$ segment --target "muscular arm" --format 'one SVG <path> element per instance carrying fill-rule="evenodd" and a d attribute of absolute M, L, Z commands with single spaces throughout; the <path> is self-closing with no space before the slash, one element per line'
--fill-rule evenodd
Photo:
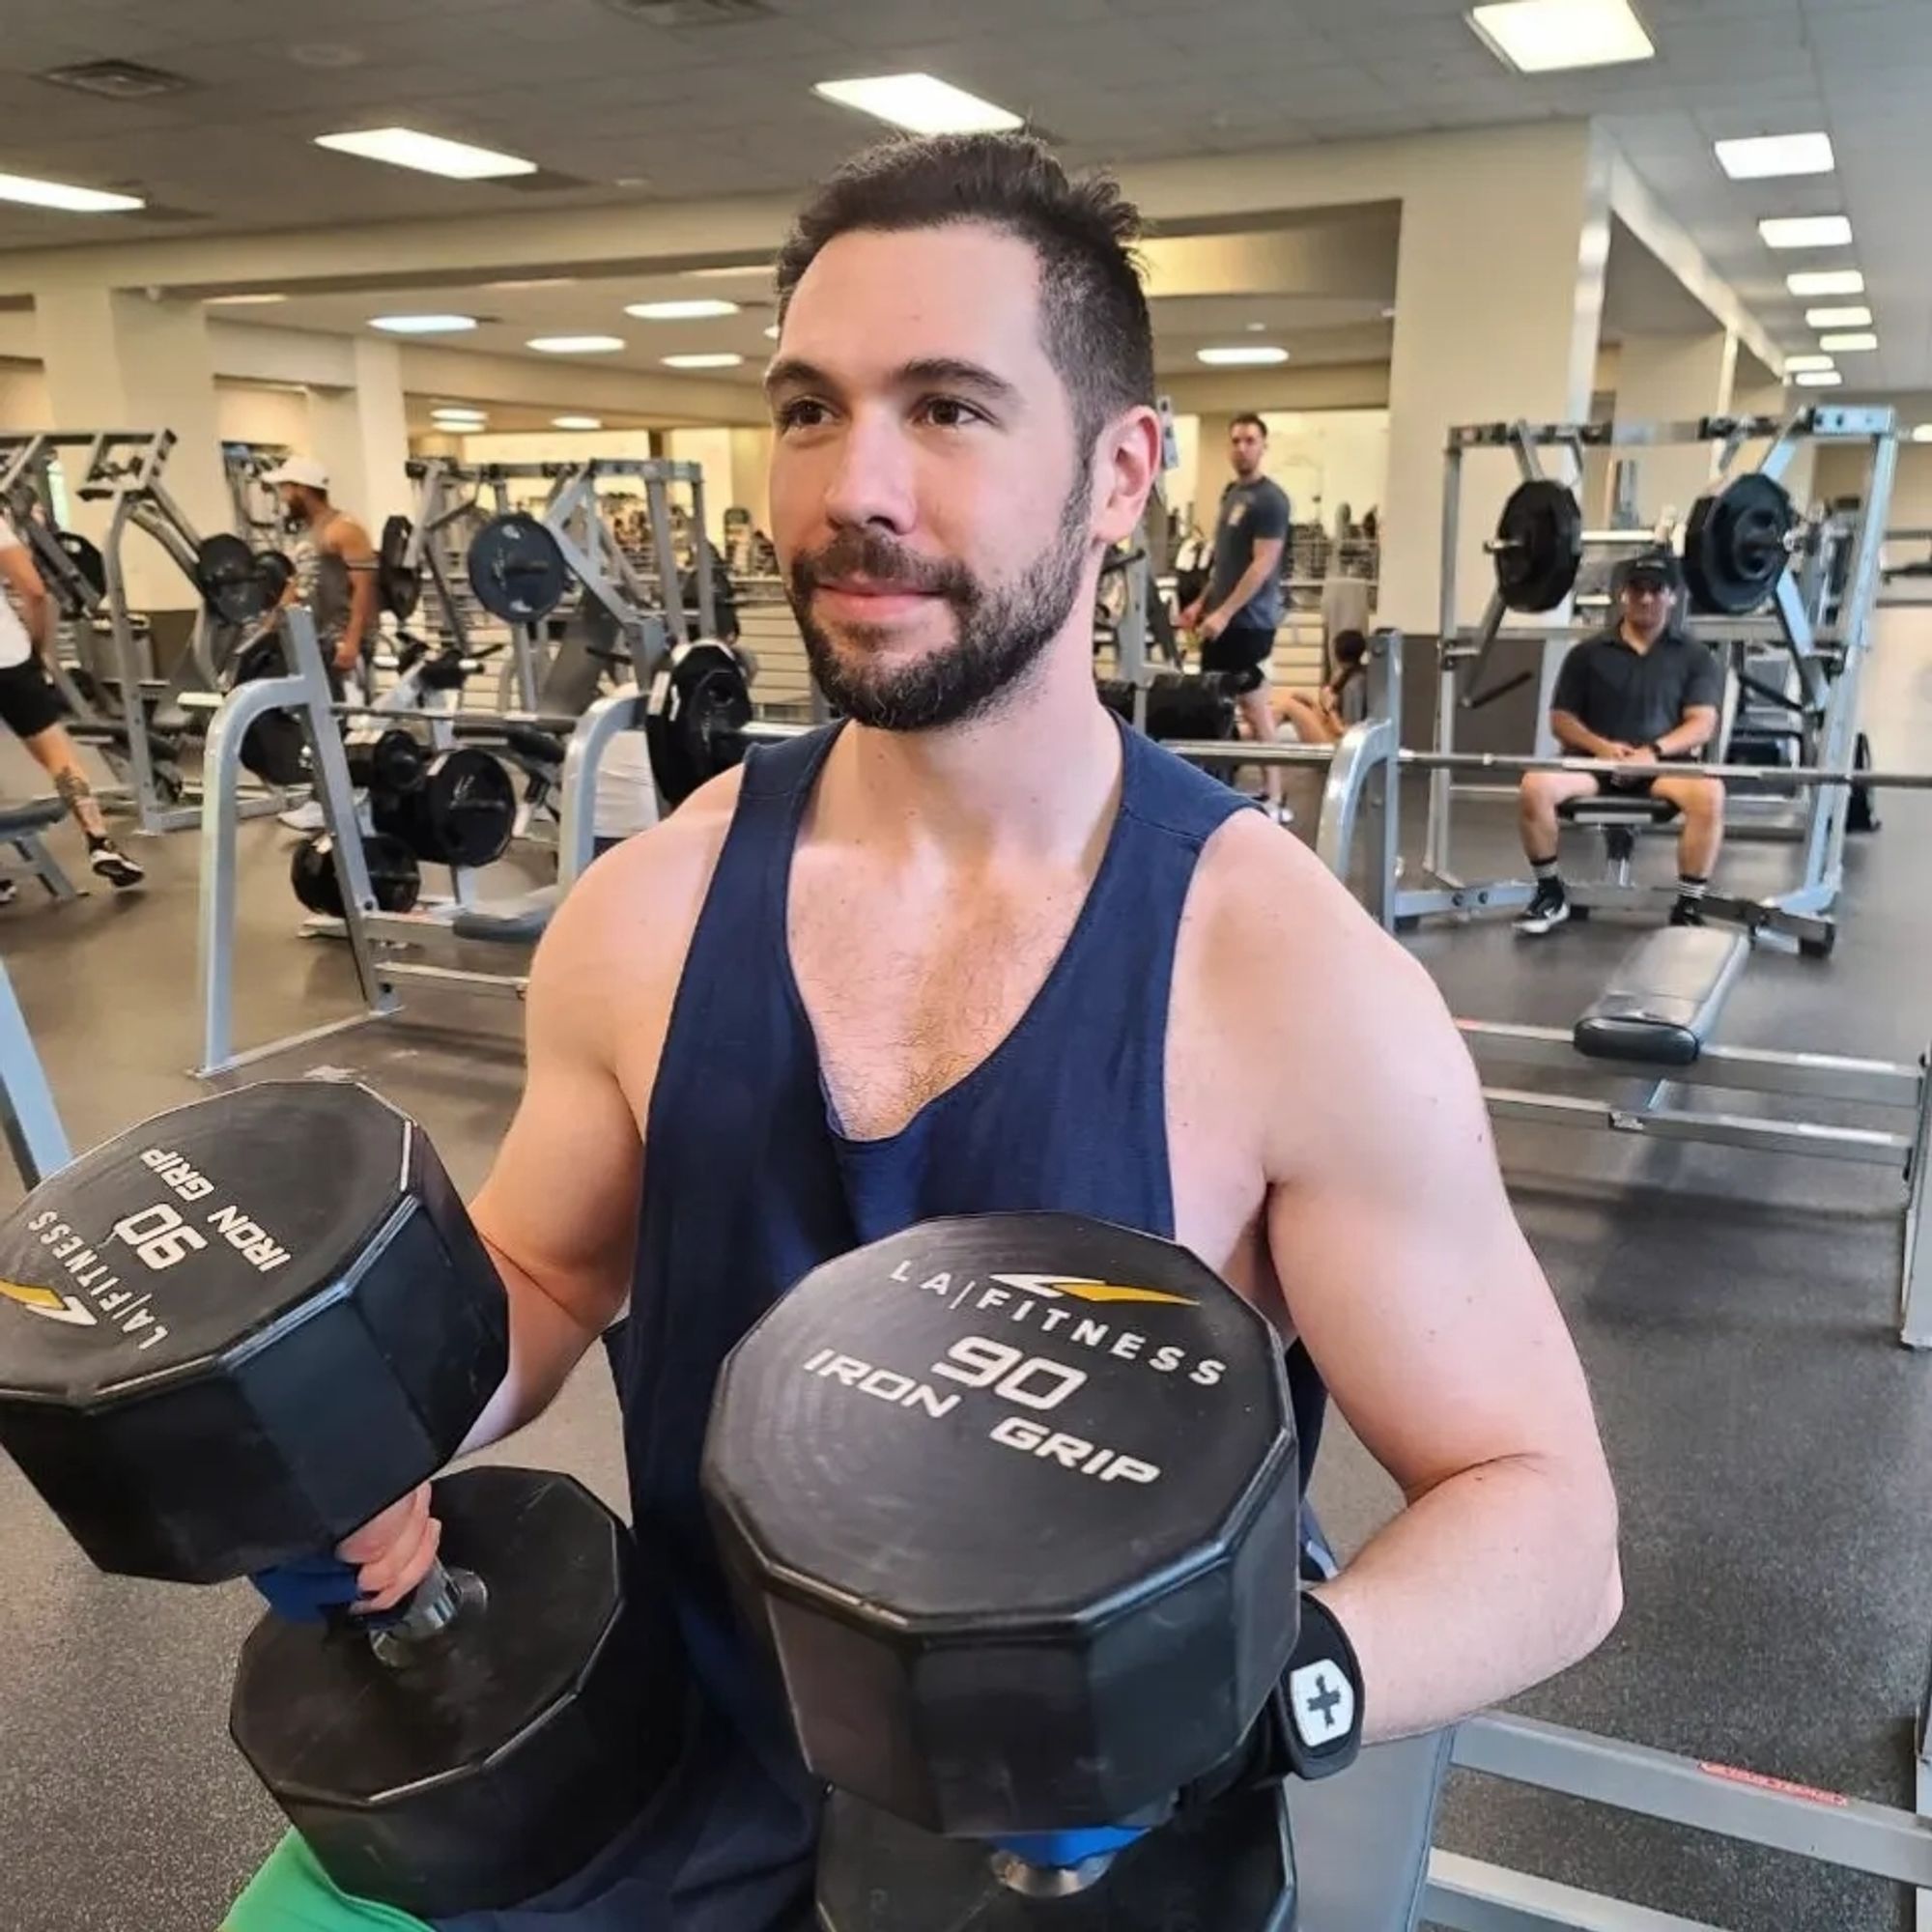
<path fill-rule="evenodd" d="M 1687 707 L 1679 723 L 1655 741 L 1657 752 L 1663 759 L 1682 759 L 1711 743 L 1719 725 L 1719 710 L 1714 705 L 1691 705 Z"/>
<path fill-rule="evenodd" d="M 376 629 L 378 618 L 377 556 L 367 531 L 355 520 L 343 516 L 332 521 L 323 547 L 341 557 L 347 567 L 351 607 L 338 653 L 338 668 L 347 669 L 358 661 L 364 644 Z"/>
<path fill-rule="evenodd" d="M 45 650 L 50 599 L 29 550 L 22 544 L 15 543 L 0 550 L 0 579 L 16 609 L 30 639 L 37 650 Z"/>
<path fill-rule="evenodd" d="M 1580 756 L 1600 758 L 1618 758 L 1630 748 L 1617 741 L 1611 740 L 1593 731 L 1574 713 L 1556 707 L 1550 712 L 1549 721 L 1552 733 L 1565 751 Z"/>
<path fill-rule="evenodd" d="M 1251 561 L 1225 599 L 1210 611 L 1207 611 L 1203 620 L 1217 619 L 1224 625 L 1235 620 L 1279 569 L 1286 539 L 1275 537 L 1258 539 L 1255 544 Z"/>
<path fill-rule="evenodd" d="M 1468 1057 L 1428 976 L 1378 930 L 1308 854 L 1279 839 L 1269 916 L 1279 924 L 1268 1005 L 1276 1068 L 1294 1064 L 1297 1077 L 1269 1087 L 1266 1236 L 1292 1319 L 1352 1429 L 1403 1490 L 1406 1507 L 1321 1594 L 1351 1637 L 1363 1665 L 1367 1735 L 1381 1739 L 1435 1727 L 1515 1693 L 1582 1657 L 1606 1634 L 1621 1608 L 1614 1497 L 1581 1368 L 1552 1294 L 1505 1198 L 1484 1104 Z"/>

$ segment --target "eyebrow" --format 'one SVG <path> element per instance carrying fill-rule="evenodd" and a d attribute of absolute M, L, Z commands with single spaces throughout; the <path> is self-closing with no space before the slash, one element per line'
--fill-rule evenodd
<path fill-rule="evenodd" d="M 888 382 L 895 387 L 949 386 L 973 389 L 990 401 L 1012 407 L 1021 400 L 1017 386 L 984 366 L 960 357 L 922 357 L 903 363 L 892 372 Z M 799 356 L 781 356 L 770 366 L 763 383 L 768 397 L 787 387 L 835 388 L 839 386 L 827 372 Z"/>

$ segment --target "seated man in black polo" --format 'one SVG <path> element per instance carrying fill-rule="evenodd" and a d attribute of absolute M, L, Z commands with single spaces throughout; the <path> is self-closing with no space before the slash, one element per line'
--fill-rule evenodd
<path fill-rule="evenodd" d="M 1683 582 L 1675 554 L 1662 547 L 1639 553 L 1620 573 L 1618 627 L 1574 647 L 1562 665 L 1552 697 L 1551 730 L 1567 753 L 1627 764 L 1629 777 L 1540 771 L 1524 776 L 1520 798 L 1521 838 L 1537 881 L 1535 895 L 1516 924 L 1524 935 L 1545 935 L 1569 918 L 1570 908 L 1558 869 L 1558 805 L 1566 799 L 1598 792 L 1656 793 L 1681 810 L 1678 898 L 1670 918 L 1673 924 L 1701 924 L 1701 902 L 1723 838 L 1724 790 L 1720 781 L 1689 775 L 1651 776 L 1660 760 L 1684 760 L 1700 753 L 1719 726 L 1724 681 L 1722 664 L 1710 649 L 1674 629 L 1672 620 Z"/>

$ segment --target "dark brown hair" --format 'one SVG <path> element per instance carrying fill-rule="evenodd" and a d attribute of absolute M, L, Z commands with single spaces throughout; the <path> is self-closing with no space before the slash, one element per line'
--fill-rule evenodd
<path fill-rule="evenodd" d="M 1108 417 L 1155 400 L 1151 326 L 1134 245 L 1143 232 L 1139 213 L 1105 175 L 1072 181 L 1045 142 L 1021 132 L 897 138 L 871 147 L 841 165 L 802 209 L 776 263 L 781 318 L 808 269 L 828 242 L 854 231 L 899 232 L 980 220 L 1027 241 L 1038 257 L 1044 350 L 1067 386 L 1083 446 L 1090 446 Z"/>
<path fill-rule="evenodd" d="M 1267 425 L 1262 416 L 1253 412 L 1241 412 L 1231 417 L 1228 427 L 1231 433 L 1236 429 L 1244 425 L 1252 425 L 1262 436 L 1264 441 L 1268 437 Z"/>

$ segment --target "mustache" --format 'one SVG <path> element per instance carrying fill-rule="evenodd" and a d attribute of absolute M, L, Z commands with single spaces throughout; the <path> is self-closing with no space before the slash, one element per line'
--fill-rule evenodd
<path fill-rule="evenodd" d="M 956 604 L 978 597 L 978 585 L 970 571 L 956 561 L 923 556 L 875 529 L 849 529 L 816 551 L 802 553 L 792 560 L 791 581 L 794 592 L 801 600 L 825 583 L 860 578 L 903 591 L 938 596 Z"/>

